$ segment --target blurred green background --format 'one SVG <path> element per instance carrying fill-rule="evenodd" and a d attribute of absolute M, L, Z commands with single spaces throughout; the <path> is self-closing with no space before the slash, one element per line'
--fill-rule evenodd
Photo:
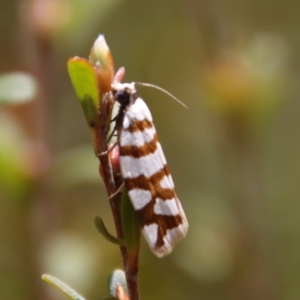
<path fill-rule="evenodd" d="M 86 58 L 98 33 L 103 33 L 113 54 L 116 68 L 126 66 L 126 81 L 149 82 L 163 87 L 181 99 L 190 109 L 185 109 L 158 91 L 141 87 L 139 93 L 149 106 L 182 203 L 190 223 L 189 233 L 169 257 L 161 259 L 153 257 L 143 239 L 140 257 L 140 291 L 142 299 L 266 300 L 271 299 L 300 299 L 300 119 L 299 60 L 300 56 L 299 21 L 300 1 L 243 0 L 184 0 L 139 1 L 135 0 L 45 0 L 10 1 L 0 0 L 0 74 L 23 71 L 35 78 L 28 102 L 19 103 L 3 92 L 8 89 L 10 95 L 21 91 L 18 84 L 9 85 L 0 78 L 0 203 L 0 300 L 65 299 L 59 293 L 41 281 L 41 274 L 48 273 L 66 282 L 88 299 L 99 299 L 107 295 L 106 279 L 112 270 L 121 266 L 119 250 L 98 234 L 93 224 L 95 215 L 101 216 L 112 233 L 114 229 L 106 195 L 98 173 L 98 161 L 94 156 L 90 137 L 84 117 L 67 73 L 66 61 L 76 55 Z"/>

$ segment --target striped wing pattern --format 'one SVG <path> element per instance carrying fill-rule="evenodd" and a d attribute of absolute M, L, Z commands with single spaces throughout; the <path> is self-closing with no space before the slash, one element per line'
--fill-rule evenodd
<path fill-rule="evenodd" d="M 156 131 L 152 121 L 152 116 L 145 102 L 141 98 L 137 97 L 132 102 L 125 107 L 122 113 L 122 125 L 119 131 L 120 163 L 121 172 L 133 206 L 137 212 L 143 233 L 153 253 L 160 257 L 169 254 L 172 250 L 175 244 L 186 235 L 188 228 L 188 223 L 185 215 L 174 189 L 174 184 L 167 165 L 165 157 L 158 139 Z"/>

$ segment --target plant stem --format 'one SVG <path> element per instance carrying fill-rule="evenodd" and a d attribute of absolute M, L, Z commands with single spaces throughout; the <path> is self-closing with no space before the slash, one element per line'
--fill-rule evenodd
<path fill-rule="evenodd" d="M 138 253 L 134 257 L 130 256 L 125 246 L 120 246 L 120 250 L 126 277 L 129 296 L 130 300 L 139 300 L 138 279 Z M 98 153 L 102 153 L 108 151 L 108 147 L 107 136 L 108 132 L 107 121 L 110 115 L 109 113 L 113 103 L 109 97 L 103 97 L 100 107 L 99 118 L 96 125 L 97 130 L 96 135 L 96 148 L 99 150 Z M 114 174 L 109 155 L 98 155 L 102 175 L 108 196 L 114 194 L 118 189 L 122 183 L 122 178 Z M 116 229 L 117 237 L 123 240 L 124 236 L 122 227 L 121 212 L 121 198 L 122 194 L 120 192 L 109 200 L 113 216 Z"/>

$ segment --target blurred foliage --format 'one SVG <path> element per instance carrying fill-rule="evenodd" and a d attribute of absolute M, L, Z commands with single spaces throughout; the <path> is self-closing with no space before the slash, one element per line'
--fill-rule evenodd
<path fill-rule="evenodd" d="M 0 195 L 4 192 L 9 196 L 19 198 L 23 198 L 29 190 L 34 174 L 30 151 L 30 146 L 24 136 L 24 134 L 14 119 L 9 115 L 3 112 L 0 115 L 0 137 L 1 135 L 0 144 L 0 183 L 1 189 Z M 16 145 L 20 145 L 17 148 Z"/>
<path fill-rule="evenodd" d="M 248 124 L 261 131 L 261 126 L 268 121 L 273 114 L 278 111 L 280 105 L 288 94 L 288 82 L 291 80 L 288 68 L 288 51 L 287 46 L 283 40 L 276 36 L 264 35 L 258 35 L 252 40 L 248 41 L 243 45 L 233 48 L 225 49 L 212 63 L 208 63 L 205 69 L 203 81 L 204 97 L 208 105 L 223 114 L 227 114 L 239 116 L 252 124 Z"/>
<path fill-rule="evenodd" d="M 42 273 L 49 273 L 69 283 L 87 299 L 95 299 L 108 294 L 106 283 L 107 274 L 122 265 L 118 250 L 98 234 L 92 222 L 100 214 L 111 233 L 113 227 L 106 195 L 98 175 L 98 163 L 94 156 L 89 134 L 67 72 L 66 61 L 75 55 L 86 57 L 99 32 L 104 34 L 114 56 L 116 67 L 126 66 L 126 81 L 150 82 L 165 88 L 188 105 L 189 110 L 183 109 L 158 92 L 141 87 L 138 91 L 149 106 L 182 203 L 190 223 L 190 230 L 186 239 L 180 243 L 169 257 L 158 260 L 142 241 L 140 268 L 140 290 L 142 299 L 250 299 L 296 299 L 300 297 L 299 282 L 300 265 L 299 254 L 300 214 L 299 195 L 300 160 L 299 75 L 299 1 L 239 1 L 235 0 L 217 1 L 165 1 L 29 0 L 0 2 L 1 74 L 23 71 L 33 77 L 36 82 L 20 86 L 13 83 L 9 91 L 28 100 L 0 107 L 0 300 L 65 299 L 39 280 Z"/>
<path fill-rule="evenodd" d="M 31 100 L 36 94 L 37 86 L 34 78 L 28 74 L 20 72 L 13 73 L 0 75 L 0 105 L 7 104 L 11 105 L 15 104 L 19 104 Z"/>

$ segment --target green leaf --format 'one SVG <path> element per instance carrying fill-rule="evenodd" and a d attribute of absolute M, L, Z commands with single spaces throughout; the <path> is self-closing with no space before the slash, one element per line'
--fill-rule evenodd
<path fill-rule="evenodd" d="M 84 114 L 89 126 L 93 128 L 96 121 L 98 115 L 99 101 L 99 91 L 97 77 L 94 69 L 90 62 L 84 58 L 75 57 L 68 60 L 68 71 L 74 88 L 83 110 Z"/>
<path fill-rule="evenodd" d="M 95 225 L 97 229 L 102 235 L 104 237 L 109 241 L 115 244 L 120 245 L 124 245 L 124 241 L 118 238 L 111 235 L 106 228 L 104 224 L 102 219 L 101 218 L 97 216 L 94 221 Z"/>
<path fill-rule="evenodd" d="M 4 74 L 0 76 L 0 104 L 7 104 L 5 105 L 12 104 L 20 104 L 25 103 L 33 99 L 37 92 L 37 83 L 33 76 L 23 72 L 15 72 Z"/>
<path fill-rule="evenodd" d="M 70 299 L 73 300 L 85 300 L 83 297 L 67 285 L 58 279 L 50 275 L 48 275 L 44 274 L 41 279 L 55 288 Z"/>
<path fill-rule="evenodd" d="M 113 272 L 108 278 L 108 288 L 111 295 L 111 296 L 116 297 L 116 292 L 117 286 L 121 286 L 127 295 L 128 293 L 127 284 L 125 274 L 123 270 L 118 269 L 114 271 Z"/>
<path fill-rule="evenodd" d="M 132 256 L 138 255 L 139 248 L 140 242 L 140 225 L 137 214 L 133 207 L 129 197 L 128 194 L 127 189 L 124 187 L 122 195 L 121 214 L 123 229 L 124 238 L 129 256 L 134 257 Z"/>

